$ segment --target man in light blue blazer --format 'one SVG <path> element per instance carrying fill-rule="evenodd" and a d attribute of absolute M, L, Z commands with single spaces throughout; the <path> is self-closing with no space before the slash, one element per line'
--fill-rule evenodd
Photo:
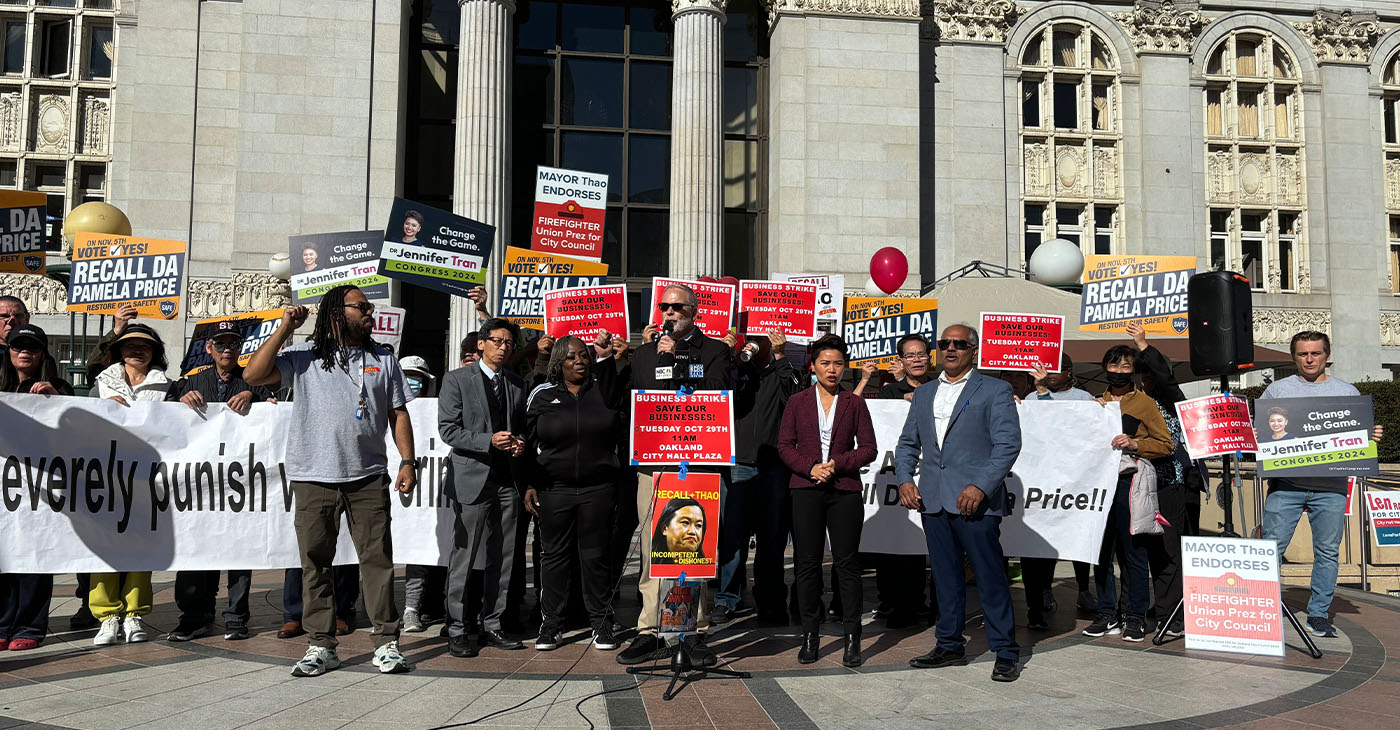
<path fill-rule="evenodd" d="M 972 563 L 986 623 L 989 645 L 996 657 L 992 680 L 1011 682 L 1019 676 L 1019 649 L 1014 636 L 1014 615 L 999 537 L 1000 520 L 1009 510 L 1004 482 L 1020 452 L 1021 434 L 1015 400 L 1009 383 L 977 373 L 978 339 L 976 329 L 960 324 L 947 327 L 936 344 L 944 371 L 931 383 L 916 390 L 896 452 L 896 473 L 901 503 L 908 509 L 921 509 L 940 615 L 936 628 L 937 645 L 932 652 L 909 661 L 915 668 L 934 668 L 967 664 L 964 635 L 965 609 L 964 555 Z"/>

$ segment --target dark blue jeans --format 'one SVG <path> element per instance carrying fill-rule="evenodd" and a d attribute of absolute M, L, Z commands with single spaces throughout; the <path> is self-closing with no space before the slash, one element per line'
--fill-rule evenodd
<path fill-rule="evenodd" d="M 722 516 L 723 524 L 719 541 L 720 587 L 714 602 L 732 609 L 739 603 L 744 588 L 743 565 L 747 555 L 748 538 L 752 534 L 756 539 L 753 592 L 757 610 L 761 615 L 781 617 L 786 615 L 786 585 L 784 575 L 784 555 L 787 540 L 784 517 L 789 512 L 788 471 L 778 463 L 765 463 L 758 466 L 738 465 L 732 467 Z"/>
<path fill-rule="evenodd" d="M 42 641 L 48 633 L 48 619 L 53 587 L 53 576 L 46 574 L 0 574 L 0 640 L 31 639 Z"/>
<path fill-rule="evenodd" d="M 332 577 L 336 617 L 353 625 L 356 617 L 356 605 L 359 595 L 359 566 L 355 564 L 333 566 Z M 303 605 L 302 599 L 303 581 L 303 571 L 299 567 L 285 570 L 283 592 L 284 614 L 284 622 L 298 622 L 302 621 Z"/>
<path fill-rule="evenodd" d="M 175 599 L 181 614 L 181 621 L 189 620 L 193 622 L 206 623 L 212 622 L 215 614 L 220 575 L 220 571 L 180 571 L 176 573 L 175 588 Z M 225 626 L 246 626 L 249 620 L 249 596 L 251 580 L 251 570 L 229 570 L 227 579 L 228 593 L 228 604 L 223 616 Z"/>
<path fill-rule="evenodd" d="M 1130 532 L 1131 517 L 1129 502 L 1132 475 L 1124 475 L 1119 478 L 1107 519 L 1099 562 L 1095 569 L 1095 580 L 1098 599 L 1098 614 L 1108 617 L 1143 620 L 1149 607 L 1150 595 L 1149 563 L 1146 541 L 1154 538 L 1149 536 L 1135 537 Z M 1117 584 L 1114 579 L 1113 562 L 1116 555 L 1126 586 L 1126 603 L 1120 612 L 1118 603 Z"/>

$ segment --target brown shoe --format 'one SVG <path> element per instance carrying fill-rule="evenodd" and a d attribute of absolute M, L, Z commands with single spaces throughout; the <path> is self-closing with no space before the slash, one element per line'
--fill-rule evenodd
<path fill-rule="evenodd" d="M 336 635 L 343 636 L 353 633 L 353 628 L 345 621 L 341 619 L 336 619 Z"/>
<path fill-rule="evenodd" d="M 287 639 L 296 637 L 305 633 L 300 622 L 294 621 L 289 621 L 282 626 L 277 633 L 277 637 L 281 639 Z"/>

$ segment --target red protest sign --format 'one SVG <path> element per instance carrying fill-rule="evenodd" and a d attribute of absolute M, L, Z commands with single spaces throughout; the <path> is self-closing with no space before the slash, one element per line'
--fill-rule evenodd
<path fill-rule="evenodd" d="M 626 287 L 622 285 L 568 288 L 544 293 L 544 326 L 546 334 L 555 338 L 572 335 L 591 340 L 600 329 L 625 336 L 629 331 L 626 297 Z"/>
<path fill-rule="evenodd" d="M 1177 404 L 1176 408 L 1186 442 L 1185 446 L 1191 460 L 1233 453 L 1239 451 L 1253 453 L 1257 451 L 1256 433 L 1253 427 L 1246 401 L 1240 397 L 1224 395 L 1213 395 L 1183 401 Z"/>
<path fill-rule="evenodd" d="M 661 314 L 656 305 L 666 287 L 675 284 L 687 286 L 695 292 L 698 301 L 697 326 L 707 337 L 720 338 L 727 334 L 732 325 L 734 309 L 735 286 L 727 284 L 656 277 L 653 281 L 653 290 L 650 308 L 650 323 L 659 327 L 662 319 Z"/>
<path fill-rule="evenodd" d="M 688 473 L 683 479 L 678 473 L 666 472 L 655 475 L 649 553 L 651 578 L 676 578 L 684 571 L 687 580 L 716 577 L 721 478 L 717 473 Z"/>
<path fill-rule="evenodd" d="M 531 250 L 574 256 L 600 262 L 603 248 L 608 184 L 608 175 L 540 166 L 537 170 L 536 196 L 531 241 Z"/>
<path fill-rule="evenodd" d="M 697 391 L 687 395 L 671 391 L 639 391 L 633 391 L 631 421 L 633 425 L 629 441 L 630 461 L 632 465 L 651 464 L 730 465 L 734 464 L 733 413 L 731 391 Z"/>
<path fill-rule="evenodd" d="M 981 317 L 981 332 L 978 368 L 989 369 L 1030 371 L 1037 363 L 1053 373 L 1059 373 L 1063 344 L 1064 316 L 1051 315 L 990 312 L 982 312 Z"/>
<path fill-rule="evenodd" d="M 801 342 L 811 341 L 817 334 L 816 330 L 818 286 L 782 281 L 742 280 L 739 289 L 739 307 L 745 335 L 762 335 L 774 330 L 782 330 L 790 341 Z"/>

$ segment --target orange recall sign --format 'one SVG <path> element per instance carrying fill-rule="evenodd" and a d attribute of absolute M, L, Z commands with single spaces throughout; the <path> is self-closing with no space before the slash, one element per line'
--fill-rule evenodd
<path fill-rule="evenodd" d="M 178 314 L 187 244 L 180 241 L 85 233 L 75 236 L 72 258 L 73 263 L 68 292 L 68 311 L 112 315 L 121 305 L 130 304 L 136 308 L 140 318 L 171 320 Z"/>

